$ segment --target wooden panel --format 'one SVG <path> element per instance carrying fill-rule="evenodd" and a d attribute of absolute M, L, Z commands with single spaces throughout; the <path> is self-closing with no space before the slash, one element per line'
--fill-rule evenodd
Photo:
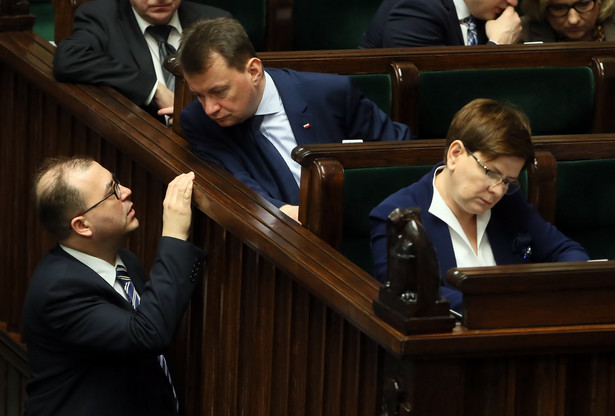
<path fill-rule="evenodd" d="M 221 169 L 202 163 L 187 151 L 184 141 L 111 89 L 55 83 L 51 74 L 52 53 L 45 41 L 32 34 L 0 33 L 0 81 L 5 88 L 0 98 L 3 108 L 16 108 L 11 117 L 4 115 L 0 126 L 2 149 L 10 149 L 10 157 L 2 151 L 0 175 L 13 181 L 1 181 L 0 190 L 7 200 L 22 199 L 21 205 L 3 204 L 0 212 L 12 220 L 0 224 L 1 243 L 18 247 L 1 251 L 1 283 L 12 295 L 2 295 L 1 320 L 9 319 L 16 330 L 21 324 L 20 307 L 29 275 L 50 243 L 33 217 L 28 184 L 34 169 L 47 154 L 89 153 L 119 174 L 122 181 L 134 190 L 134 200 L 142 225 L 127 244 L 150 266 L 160 231 L 161 198 L 165 185 L 177 172 L 195 170 L 193 241 L 210 253 L 205 277 L 197 287 L 188 312 L 175 340 L 170 360 L 186 415 L 349 414 L 374 415 L 380 411 L 381 385 L 393 374 L 415 382 L 406 399 L 420 415 L 454 415 L 497 414 L 526 415 L 562 414 L 561 408 L 604 414 L 613 414 L 615 325 L 590 325 L 521 329 L 473 330 L 457 326 L 452 333 L 404 337 L 375 317 L 370 306 L 379 286 L 373 279 Z"/>

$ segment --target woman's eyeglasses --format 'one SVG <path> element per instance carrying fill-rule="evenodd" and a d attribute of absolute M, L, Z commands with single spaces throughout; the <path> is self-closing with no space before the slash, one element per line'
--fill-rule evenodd
<path fill-rule="evenodd" d="M 555 17 L 562 17 L 568 15 L 571 8 L 574 8 L 576 12 L 581 13 L 585 13 L 589 12 L 593 10 L 595 6 L 595 0 L 582 0 L 577 2 L 570 5 L 566 4 L 551 4 L 547 5 L 546 10 L 549 14 Z"/>
<path fill-rule="evenodd" d="M 513 179 L 508 179 L 504 178 L 499 174 L 489 168 L 473 154 L 470 150 L 466 148 L 466 150 L 476 161 L 484 170 L 489 182 L 491 183 L 491 186 L 496 186 L 502 184 L 506 190 L 506 194 L 512 194 L 520 189 L 520 184 L 517 180 Z"/>

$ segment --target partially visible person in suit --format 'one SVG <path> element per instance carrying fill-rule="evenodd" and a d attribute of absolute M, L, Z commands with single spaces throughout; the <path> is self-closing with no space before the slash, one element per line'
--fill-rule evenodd
<path fill-rule="evenodd" d="M 539 215 L 525 199 L 518 181 L 521 171 L 529 166 L 535 159 L 528 118 L 518 110 L 490 99 L 476 99 L 467 104 L 454 116 L 447 134 L 444 159 L 419 181 L 389 196 L 370 213 L 371 244 L 374 263 L 374 275 L 381 282 L 388 281 L 386 224 L 388 215 L 396 208 L 420 207 L 423 226 L 433 245 L 438 258 L 441 280 L 441 293 L 456 312 L 461 310 L 462 294 L 445 280 L 446 271 L 454 267 L 471 267 L 509 264 L 575 261 L 588 261 L 588 255 L 579 244 L 569 239 Z"/>
<path fill-rule="evenodd" d="M 166 109 L 165 115 L 172 114 L 174 81 L 163 69 L 159 43 L 156 39 L 161 31 L 172 49 L 165 45 L 167 52 L 171 54 L 178 48 L 182 31 L 196 20 L 230 15 L 229 13 L 215 7 L 177 0 L 94 0 L 81 5 L 76 9 L 71 36 L 61 41 L 57 48 L 53 64 L 54 75 L 58 81 L 111 86 L 135 103 L 163 122 L 162 114 L 158 114 L 160 109 Z"/>
<path fill-rule="evenodd" d="M 521 42 L 541 42 L 546 43 L 564 41 L 604 41 L 615 40 L 615 0 L 524 0 L 521 5 L 523 13 L 523 31 L 521 37 Z"/>
<path fill-rule="evenodd" d="M 486 44 L 511 44 L 516 43 L 521 32 L 521 20 L 515 9 L 519 0 L 384 0 L 362 38 L 359 48 L 386 48 L 432 46 L 448 46 Z"/>
<path fill-rule="evenodd" d="M 243 27 L 235 19 L 221 18 L 196 23 L 184 34 L 178 56 L 186 82 L 197 98 L 180 113 L 181 125 L 194 153 L 203 159 L 222 166 L 293 219 L 298 220 L 300 167 L 291 157 L 291 150 L 298 145 L 314 143 L 340 142 L 344 139 L 360 139 L 366 141 L 410 139 L 410 131 L 406 125 L 394 122 L 372 102 L 364 97 L 347 76 L 301 72 L 277 69 L 264 69 Z"/>
<path fill-rule="evenodd" d="M 36 177 L 34 188 L 38 214 L 42 223 L 59 244 L 42 258 L 30 282 L 24 306 L 24 335 L 32 377 L 26 386 L 28 397 L 25 414 L 34 416 L 115 415 L 178 415 L 176 394 L 163 351 L 169 346 L 192 293 L 195 281 L 202 273 L 205 252 L 187 241 L 190 229 L 193 173 L 179 175 L 168 186 L 163 204 L 162 235 L 149 280 L 141 264 L 134 254 L 122 248 L 127 236 L 139 226 L 129 188 L 121 185 L 114 175 L 90 158 L 58 158 L 47 160 Z"/>

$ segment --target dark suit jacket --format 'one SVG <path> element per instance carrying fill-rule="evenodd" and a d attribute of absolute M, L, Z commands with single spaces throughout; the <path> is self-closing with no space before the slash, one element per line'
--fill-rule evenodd
<path fill-rule="evenodd" d="M 68 254 L 59 246 L 49 252 L 40 262 L 31 280 L 24 306 L 24 334 L 32 376 L 27 386 L 28 399 L 25 414 L 34 416 L 117 415 L 176 415 L 175 404 L 169 384 L 156 358 L 170 343 L 192 293 L 195 279 L 201 274 L 205 254 L 199 249 L 184 241 L 164 236 L 160 242 L 157 258 L 151 271 L 149 283 L 141 265 L 132 253 L 122 249 L 120 255 L 141 297 L 141 302 L 137 311 L 94 271 Z"/>
<path fill-rule="evenodd" d="M 156 76 L 153 62 L 145 39 L 139 28 L 129 0 L 95 0 L 83 4 L 77 8 L 74 19 L 73 28 L 71 36 L 61 41 L 57 48 L 53 64 L 55 77 L 58 81 L 112 86 L 136 104 L 143 107 L 156 117 L 157 107 L 153 104 L 145 108 L 145 103 L 156 82 Z M 230 16 L 230 14 L 218 8 L 183 1 L 177 11 L 183 30 L 198 19 Z"/>
<path fill-rule="evenodd" d="M 374 17 L 363 37 L 359 48 L 415 47 L 420 46 L 462 46 L 464 43 L 459 21 L 453 0 L 384 0 Z M 488 40 L 485 33 L 485 22 L 477 19 L 478 44 L 485 44 Z"/>
<path fill-rule="evenodd" d="M 497 264 L 510 264 L 575 261 L 588 261 L 588 255 L 580 245 L 565 236 L 552 225 L 544 220 L 525 200 L 521 191 L 504 197 L 492 208 L 491 216 L 486 232 Z M 419 181 L 389 196 L 370 213 L 370 221 L 372 252 L 374 260 L 374 276 L 383 283 L 387 277 L 386 223 L 388 215 L 396 208 L 420 207 L 422 224 L 434 247 L 438 257 L 440 270 L 442 295 L 446 297 L 453 309 L 460 311 L 462 298 L 461 293 L 452 287 L 445 279 L 446 272 L 451 268 L 457 267 L 448 225 L 428 211 L 433 197 L 433 177 L 436 168 L 444 164 L 440 163 Z M 527 248 L 531 248 L 531 255 L 524 258 Z"/>
<path fill-rule="evenodd" d="M 410 131 L 406 125 L 394 122 L 372 102 L 366 99 L 352 84 L 348 77 L 326 74 L 299 72 L 268 68 L 267 71 L 273 79 L 281 97 L 290 125 L 298 145 L 317 143 L 340 142 L 344 139 L 360 138 L 366 141 L 410 139 Z M 194 153 L 206 160 L 224 167 L 245 184 L 279 207 L 286 204 L 298 205 L 299 189 L 291 173 L 285 166 L 274 171 L 270 169 L 243 125 L 222 128 L 206 115 L 200 103 L 195 100 L 182 111 L 180 118 L 185 135 Z"/>

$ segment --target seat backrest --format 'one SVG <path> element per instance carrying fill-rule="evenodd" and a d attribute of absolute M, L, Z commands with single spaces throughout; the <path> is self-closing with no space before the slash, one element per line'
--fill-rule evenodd
<path fill-rule="evenodd" d="M 433 71 L 421 72 L 419 82 L 419 118 L 418 137 L 427 139 L 445 137 L 451 121 L 456 111 L 475 98 L 491 98 L 515 105 L 529 117 L 533 135 L 580 134 L 591 133 L 594 110 L 594 74 L 589 66 L 577 67 L 551 67 Z"/>
<path fill-rule="evenodd" d="M 360 42 L 362 34 L 369 24 L 382 0 L 293 0 L 293 50 L 349 49 L 356 48 Z"/>
<path fill-rule="evenodd" d="M 346 169 L 344 171 L 343 222 L 342 253 L 348 258 L 367 272 L 372 274 L 372 257 L 370 247 L 369 214 L 375 207 L 387 197 L 395 192 L 416 182 L 430 170 L 431 166 L 404 166 Z"/>
<path fill-rule="evenodd" d="M 355 85 L 361 90 L 366 97 L 372 101 L 383 111 L 390 116 L 391 115 L 392 97 L 392 84 L 390 76 L 387 74 L 363 74 L 359 75 L 349 75 Z"/>
<path fill-rule="evenodd" d="M 238 0 L 234 1 L 220 0 L 189 0 L 198 3 L 205 4 L 220 8 L 231 13 L 233 17 L 239 21 L 245 29 L 254 47 L 258 51 L 265 50 L 265 42 L 267 5 L 266 0 Z"/>
<path fill-rule="evenodd" d="M 569 237 L 579 242 L 588 252 L 591 259 L 615 259 L 615 181 L 612 176 L 615 171 L 615 158 L 607 159 L 564 161 L 557 162 L 557 191 L 555 217 L 555 224 L 559 230 Z"/>

